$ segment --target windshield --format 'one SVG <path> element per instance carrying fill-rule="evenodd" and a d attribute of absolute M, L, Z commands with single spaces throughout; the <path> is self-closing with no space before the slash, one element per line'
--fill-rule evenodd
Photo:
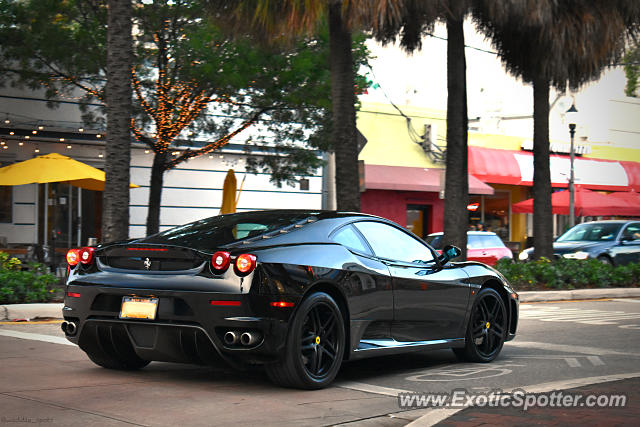
<path fill-rule="evenodd" d="M 504 247 L 504 243 L 502 241 L 497 235 L 491 234 L 482 234 L 480 235 L 468 235 L 468 248 L 472 249 L 493 248 L 499 248 Z"/>
<path fill-rule="evenodd" d="M 615 239 L 622 225 L 621 223 L 585 223 L 573 227 L 557 239 L 558 242 L 577 241 L 589 241 L 593 242 L 598 241 L 611 241 Z"/>
<path fill-rule="evenodd" d="M 443 249 L 442 248 L 442 235 L 437 235 L 433 236 L 427 236 L 425 240 L 430 246 L 437 250 Z"/>
<path fill-rule="evenodd" d="M 271 212 L 247 212 L 237 214 L 216 216 L 204 219 L 170 229 L 165 231 L 136 241 L 136 243 L 143 243 L 166 244 L 182 246 L 207 251 L 211 251 L 221 246 L 236 242 L 244 239 L 262 235 L 302 221 L 310 217 L 310 212 L 293 213 Z"/>

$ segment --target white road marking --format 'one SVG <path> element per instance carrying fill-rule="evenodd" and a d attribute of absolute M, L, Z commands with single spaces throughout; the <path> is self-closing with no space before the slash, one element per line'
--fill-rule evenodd
<path fill-rule="evenodd" d="M 563 360 L 571 367 L 581 367 L 582 365 L 580 361 L 581 358 L 588 360 L 592 365 L 597 366 L 606 365 L 599 356 L 589 356 L 581 355 L 569 356 L 547 355 L 518 355 L 516 356 L 509 356 L 508 360 L 509 359 L 537 359 L 548 360 L 552 359 L 559 360 Z"/>
<path fill-rule="evenodd" d="M 360 391 L 376 394 L 384 395 L 388 396 L 397 397 L 401 393 L 411 393 L 411 391 L 407 390 L 386 387 L 373 385 L 357 382 L 348 381 L 344 382 L 337 383 L 334 385 L 344 388 Z"/>
<path fill-rule="evenodd" d="M 610 301 L 621 302 L 638 303 L 640 303 L 640 299 L 613 299 Z"/>
<path fill-rule="evenodd" d="M 457 366 L 445 367 L 437 369 L 428 369 L 414 375 L 404 378 L 409 381 L 422 382 L 431 382 L 462 381 L 494 377 L 510 374 L 512 371 L 511 367 L 522 367 L 526 365 L 502 362 L 483 365 L 476 364 L 468 366 Z"/>
<path fill-rule="evenodd" d="M 587 356 L 587 359 L 595 366 L 602 366 L 606 364 L 597 356 Z"/>
<path fill-rule="evenodd" d="M 617 326 L 620 328 L 627 329 L 640 329 L 640 325 L 634 324 L 631 324 L 627 325 L 621 325 Z"/>
<path fill-rule="evenodd" d="M 519 389 L 523 389 L 529 393 L 545 393 L 557 390 L 566 390 L 589 385 L 640 377 L 640 372 L 634 372 L 630 373 L 616 374 L 611 375 L 581 378 L 559 381 L 543 383 L 535 385 L 516 387 L 512 390 Z M 458 412 L 466 408 L 466 406 L 461 408 L 445 408 L 433 409 L 419 418 L 408 424 L 407 427 L 429 427 L 441 422 L 454 415 Z"/>
<path fill-rule="evenodd" d="M 0 336 L 4 336 L 23 339 L 39 341 L 57 344 L 68 345 L 75 346 L 75 345 L 63 337 L 41 334 L 23 332 L 4 329 L 0 329 Z"/>
<path fill-rule="evenodd" d="M 505 348 L 513 347 L 528 348 L 543 350 L 548 350 L 569 353 L 578 353 L 590 355 L 603 356 L 610 355 L 633 356 L 638 357 L 640 355 L 635 353 L 628 353 L 605 349 L 583 346 L 579 346 L 558 344 L 539 342 L 530 342 L 514 340 L 505 344 Z"/>
<path fill-rule="evenodd" d="M 570 367 L 580 367 L 582 366 L 580 362 L 579 362 L 577 358 L 569 357 L 564 358 L 564 359 Z"/>
<path fill-rule="evenodd" d="M 640 313 L 633 313 L 622 311 L 612 311 L 588 309 L 588 310 L 577 308 L 570 308 L 563 306 L 522 306 L 520 313 L 520 319 L 525 319 L 549 322 L 572 322 L 590 325 L 611 325 L 619 323 L 620 320 L 640 319 Z"/>

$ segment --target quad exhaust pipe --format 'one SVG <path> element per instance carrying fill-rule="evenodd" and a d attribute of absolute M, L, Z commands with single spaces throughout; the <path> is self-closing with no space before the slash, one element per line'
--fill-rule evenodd
<path fill-rule="evenodd" d="M 260 333 L 256 332 L 246 332 L 232 331 L 228 331 L 224 334 L 223 339 L 225 345 L 229 346 L 233 346 L 239 344 L 248 347 L 252 346 L 256 344 L 260 341 L 262 337 Z"/>
<path fill-rule="evenodd" d="M 230 331 L 226 332 L 223 338 L 226 345 L 231 346 L 236 344 L 239 342 L 240 336 L 238 332 L 234 331 Z"/>
<path fill-rule="evenodd" d="M 77 324 L 74 322 L 63 321 L 61 325 L 61 328 L 63 332 L 67 335 L 72 336 L 76 334 L 77 330 Z"/>
<path fill-rule="evenodd" d="M 252 346 L 259 342 L 259 341 L 261 337 L 259 333 L 253 332 L 244 332 L 240 337 L 240 341 L 242 345 L 247 346 Z"/>

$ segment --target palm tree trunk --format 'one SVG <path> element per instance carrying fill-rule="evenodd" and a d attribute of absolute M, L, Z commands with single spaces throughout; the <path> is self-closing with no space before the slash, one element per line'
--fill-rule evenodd
<path fill-rule="evenodd" d="M 163 185 L 163 175 L 164 175 L 167 158 L 167 151 L 163 150 L 155 154 L 152 167 L 149 193 L 149 197 L 146 235 L 151 235 L 159 232 L 160 215 L 161 197 Z"/>
<path fill-rule="evenodd" d="M 332 136 L 335 153 L 336 175 L 336 197 L 338 210 L 356 212 L 360 211 L 360 203 L 358 158 L 356 131 L 355 94 L 353 61 L 352 56 L 352 40 L 351 33 L 347 28 L 342 17 L 340 1 L 333 1 L 329 9 L 330 59 L 332 110 L 333 119 Z"/>
<path fill-rule="evenodd" d="M 127 239 L 129 234 L 129 193 L 130 171 L 130 123 L 132 112 L 131 70 L 133 59 L 131 28 L 132 0 L 108 0 L 107 74 L 106 96 L 107 108 L 107 126 L 105 171 L 106 179 L 103 197 L 102 232 L 102 241 L 107 242 Z"/>
<path fill-rule="evenodd" d="M 446 24 L 448 36 L 447 49 L 447 86 L 448 90 L 447 109 L 447 138 L 446 161 L 445 201 L 444 210 L 444 244 L 453 244 L 462 249 L 462 258 L 466 259 L 468 219 L 467 209 L 468 201 L 468 170 L 467 147 L 467 131 L 468 125 L 466 91 L 466 67 L 463 26 L 463 18 L 448 16 Z"/>
<path fill-rule="evenodd" d="M 534 96 L 534 166 L 533 189 L 534 206 L 533 219 L 534 258 L 545 257 L 552 260 L 553 254 L 553 237 L 550 166 L 549 129 L 549 81 L 543 78 L 535 78 L 533 82 Z"/>

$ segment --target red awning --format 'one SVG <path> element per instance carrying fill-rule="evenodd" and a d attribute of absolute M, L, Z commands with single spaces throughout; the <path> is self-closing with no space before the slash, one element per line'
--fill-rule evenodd
<path fill-rule="evenodd" d="M 434 168 L 405 167 L 399 166 L 374 165 L 365 164 L 365 185 L 366 189 L 409 191 L 438 192 L 444 187 L 441 185 L 442 169 Z M 470 174 L 469 177 L 469 193 L 489 195 L 494 194 L 494 189 L 477 178 Z"/>
<path fill-rule="evenodd" d="M 596 192 L 577 186 L 575 191 L 574 206 L 574 214 L 577 216 L 631 216 L 640 215 L 640 203 L 637 203 L 635 209 L 631 202 L 615 196 Z M 555 214 L 569 215 L 570 196 L 569 190 L 553 192 L 551 199 L 552 205 L 552 212 Z M 514 213 L 533 213 L 533 199 L 529 199 L 524 201 L 513 204 L 512 209 Z"/>
<path fill-rule="evenodd" d="M 483 181 L 488 183 L 522 185 L 532 186 L 533 182 L 533 153 L 524 151 L 506 150 L 478 147 L 469 147 L 469 172 Z M 587 189 L 613 191 L 624 191 L 632 189 L 640 192 L 640 163 L 636 162 L 603 160 L 587 158 L 576 158 L 574 162 L 575 182 Z M 567 188 L 570 169 L 570 160 L 568 155 L 550 155 L 551 186 L 562 188 Z"/>

